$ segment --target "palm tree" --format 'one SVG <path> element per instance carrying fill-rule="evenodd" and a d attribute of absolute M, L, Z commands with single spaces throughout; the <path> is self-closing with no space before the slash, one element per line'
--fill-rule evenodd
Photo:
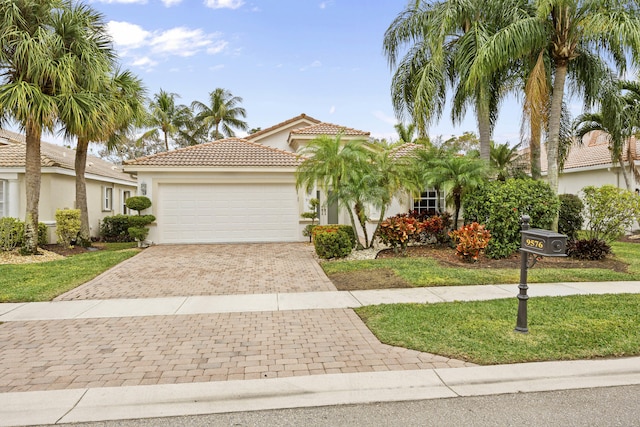
<path fill-rule="evenodd" d="M 539 0 L 534 3 L 534 13 L 524 16 L 500 30 L 483 46 L 471 73 L 471 82 L 482 82 L 482 76 L 505 67 L 515 59 L 525 58 L 547 49 L 553 64 L 553 82 L 549 107 L 549 121 L 547 135 L 547 171 L 549 184 L 555 193 L 558 188 L 558 163 L 560 142 L 561 114 L 566 82 L 573 83 L 572 88 L 584 97 L 586 105 L 591 105 L 598 96 L 601 85 L 609 76 L 609 66 L 602 57 L 607 57 L 610 63 L 615 65 L 619 72 L 625 72 L 628 56 L 638 63 L 640 50 L 640 18 L 637 2 L 624 0 L 609 2 L 590 0 Z"/>
<path fill-rule="evenodd" d="M 468 84 L 470 70 L 481 47 L 488 38 L 500 28 L 515 19 L 510 13 L 519 9 L 520 0 L 507 1 L 453 0 L 434 2 L 418 0 L 410 3 L 404 11 L 400 13 L 387 30 L 384 39 L 384 51 L 392 68 L 397 66 L 392 81 L 392 100 L 396 114 L 400 117 L 407 115 L 415 121 L 420 137 L 425 136 L 427 127 L 431 122 L 440 118 L 445 105 L 448 81 L 454 88 L 452 119 L 456 122 L 463 119 L 468 105 L 472 105 L 478 122 L 481 158 L 488 161 L 491 135 L 496 120 L 499 103 L 506 90 L 506 86 L 512 78 L 506 71 L 498 70 L 483 74 L 482 78 L 477 78 L 473 85 Z M 400 54 L 404 55 L 398 64 Z"/>
<path fill-rule="evenodd" d="M 352 207 L 362 215 L 362 191 L 365 186 L 364 177 L 368 175 L 371 167 L 371 151 L 365 148 L 365 142 L 361 140 L 349 140 L 343 144 L 340 134 L 332 138 L 325 135 L 311 140 L 300 153 L 306 158 L 298 167 L 296 173 L 296 184 L 298 188 L 302 187 L 308 192 L 312 191 L 316 186 L 328 195 L 328 203 L 337 202 L 347 208 L 353 230 L 357 230 Z"/>
<path fill-rule="evenodd" d="M 447 201 L 454 206 L 454 210 L 453 227 L 457 228 L 458 220 L 463 198 L 466 193 L 476 188 L 486 181 L 489 171 L 486 164 L 483 160 L 476 157 L 455 155 L 448 155 L 443 157 L 435 157 L 425 171 L 423 177 L 424 187 L 433 187 L 443 189 L 446 193 Z"/>
<path fill-rule="evenodd" d="M 101 77 L 96 71 L 102 69 L 103 57 L 93 54 L 104 48 L 99 22 L 101 18 L 86 6 L 54 0 L 16 0 L 0 2 L 0 32 L 2 36 L 2 46 L 0 50 L 0 74 L 2 78 L 0 89 L 0 115 L 3 120 L 15 120 L 26 134 L 26 150 L 25 171 L 26 193 L 25 238 L 22 252 L 26 254 L 37 253 L 38 218 L 41 172 L 40 139 L 43 129 L 53 130 L 58 116 L 76 108 L 88 99 L 81 93 L 85 88 L 94 86 Z"/>
<path fill-rule="evenodd" d="M 399 143 L 410 143 L 415 141 L 415 124 L 411 123 L 405 126 L 403 123 L 398 123 L 394 125 L 399 137 Z"/>
<path fill-rule="evenodd" d="M 238 105 L 243 101 L 241 97 L 233 96 L 231 92 L 225 89 L 217 88 L 209 94 L 209 105 L 195 100 L 190 107 L 197 113 L 195 119 L 206 131 L 207 135 L 210 131 L 212 139 L 219 139 L 223 137 L 233 137 L 235 134 L 232 128 L 236 128 L 245 131 L 249 129 L 248 123 L 240 119 L 246 117 L 246 110 Z"/>
<path fill-rule="evenodd" d="M 81 226 L 79 236 L 80 245 L 90 246 L 90 231 L 87 200 L 85 175 L 88 147 L 90 142 L 105 142 L 110 149 L 114 149 L 132 123 L 136 121 L 141 124 L 145 114 L 143 105 L 144 91 L 141 81 L 128 71 L 116 71 L 112 77 L 104 81 L 104 86 L 93 92 L 89 92 L 89 102 L 83 104 L 68 116 L 64 115 L 60 118 L 65 126 L 65 134 L 77 137 L 75 165 L 76 206 L 80 211 L 80 218 Z"/>
<path fill-rule="evenodd" d="M 500 144 L 497 145 L 492 142 L 491 147 L 491 152 L 490 165 L 496 173 L 496 180 L 505 181 L 514 167 L 514 164 L 519 156 L 518 152 L 521 144 L 510 147 L 508 143 Z"/>
<path fill-rule="evenodd" d="M 165 147 L 165 151 L 169 151 L 169 136 L 173 135 L 177 130 L 177 121 L 181 110 L 175 105 L 175 100 L 179 95 L 167 92 L 160 88 L 160 92 L 154 95 L 153 99 L 149 104 L 149 112 L 146 125 L 152 128 L 139 139 L 143 141 L 147 139 L 157 137 L 158 133 L 162 131 Z"/>
<path fill-rule="evenodd" d="M 640 121 L 638 114 L 638 107 L 640 99 L 640 85 L 634 82 L 620 81 L 606 93 L 601 102 L 600 111 L 595 113 L 586 113 L 581 115 L 576 119 L 575 128 L 575 133 L 580 143 L 587 133 L 598 130 L 606 132 L 611 153 L 612 162 L 620 165 L 626 186 L 629 191 L 633 190 L 631 178 L 624 164 L 624 146 L 632 135 L 637 131 Z M 628 153 L 629 169 L 632 175 L 639 175 L 633 163 L 633 156 Z M 631 148 L 629 143 L 626 147 Z"/>

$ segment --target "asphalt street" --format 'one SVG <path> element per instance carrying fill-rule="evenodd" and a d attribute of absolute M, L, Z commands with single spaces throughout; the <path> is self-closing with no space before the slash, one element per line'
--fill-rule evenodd
<path fill-rule="evenodd" d="M 254 426 L 268 427 L 273 426 L 430 426 L 463 426 L 468 427 L 491 426 L 559 426 L 567 427 L 580 426 L 640 426 L 640 385 L 628 386 L 499 395 L 371 404 L 228 413 L 223 414 L 68 424 L 59 425 L 79 427 L 189 427 L 210 426 L 214 427 L 231 426 L 237 427 Z"/>

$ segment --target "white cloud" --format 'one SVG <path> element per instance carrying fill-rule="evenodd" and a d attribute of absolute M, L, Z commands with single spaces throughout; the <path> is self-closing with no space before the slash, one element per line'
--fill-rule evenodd
<path fill-rule="evenodd" d="M 174 5 L 180 4 L 183 1 L 181 0 L 161 0 L 165 7 L 170 7 Z"/>
<path fill-rule="evenodd" d="M 210 71 L 217 71 L 222 69 L 226 67 L 225 66 L 224 64 L 220 64 L 210 67 L 209 68 Z"/>
<path fill-rule="evenodd" d="M 207 7 L 215 9 L 220 9 L 225 8 L 232 9 L 236 9 L 240 7 L 244 4 L 244 0 L 205 0 L 204 3 Z"/>
<path fill-rule="evenodd" d="M 398 120 L 394 116 L 390 116 L 381 111 L 373 111 L 372 113 L 374 117 L 383 122 L 389 124 L 394 125 L 398 123 Z"/>
<path fill-rule="evenodd" d="M 301 67 L 300 70 L 301 71 L 305 71 L 310 68 L 317 68 L 322 66 L 322 64 L 319 60 L 315 60 L 310 64 L 306 66 Z"/>
<path fill-rule="evenodd" d="M 333 4 L 333 0 L 326 0 L 328 1 L 323 1 L 319 4 L 319 8 L 322 9 L 324 9 Z"/>
<path fill-rule="evenodd" d="M 108 30 L 121 56 L 132 58 L 132 65 L 150 68 L 156 65 L 171 56 L 188 57 L 202 52 L 212 55 L 220 53 L 227 48 L 228 42 L 222 39 L 222 33 L 207 33 L 200 29 L 192 29 L 185 27 L 177 27 L 162 31 L 150 32 L 135 24 L 127 22 L 110 21 L 107 25 Z M 162 0 L 168 2 L 177 0 Z"/>
<path fill-rule="evenodd" d="M 334 114 L 336 110 L 336 108 L 334 104 L 333 106 L 331 106 L 329 110 L 329 114 Z"/>
<path fill-rule="evenodd" d="M 115 44 L 125 49 L 136 48 L 144 45 L 151 35 L 151 33 L 145 30 L 140 26 L 126 22 L 112 21 L 107 22 L 107 30 Z"/>

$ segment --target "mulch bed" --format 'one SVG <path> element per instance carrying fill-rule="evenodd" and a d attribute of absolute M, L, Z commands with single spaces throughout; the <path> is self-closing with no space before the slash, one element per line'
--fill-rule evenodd
<path fill-rule="evenodd" d="M 55 244 L 50 244 L 41 246 L 42 249 L 64 256 L 69 256 L 81 254 L 90 251 L 100 250 L 100 246 L 95 246 L 90 248 L 86 248 L 81 246 L 77 246 L 67 247 L 61 245 Z"/>

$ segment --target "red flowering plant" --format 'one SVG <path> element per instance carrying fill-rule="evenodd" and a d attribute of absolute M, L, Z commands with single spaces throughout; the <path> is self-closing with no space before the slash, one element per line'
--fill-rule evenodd
<path fill-rule="evenodd" d="M 470 262 L 476 262 L 480 254 L 487 246 L 491 237 L 490 231 L 485 229 L 485 226 L 475 222 L 465 225 L 464 225 L 457 230 L 450 232 L 449 235 L 456 245 L 456 251 L 457 255 Z"/>

